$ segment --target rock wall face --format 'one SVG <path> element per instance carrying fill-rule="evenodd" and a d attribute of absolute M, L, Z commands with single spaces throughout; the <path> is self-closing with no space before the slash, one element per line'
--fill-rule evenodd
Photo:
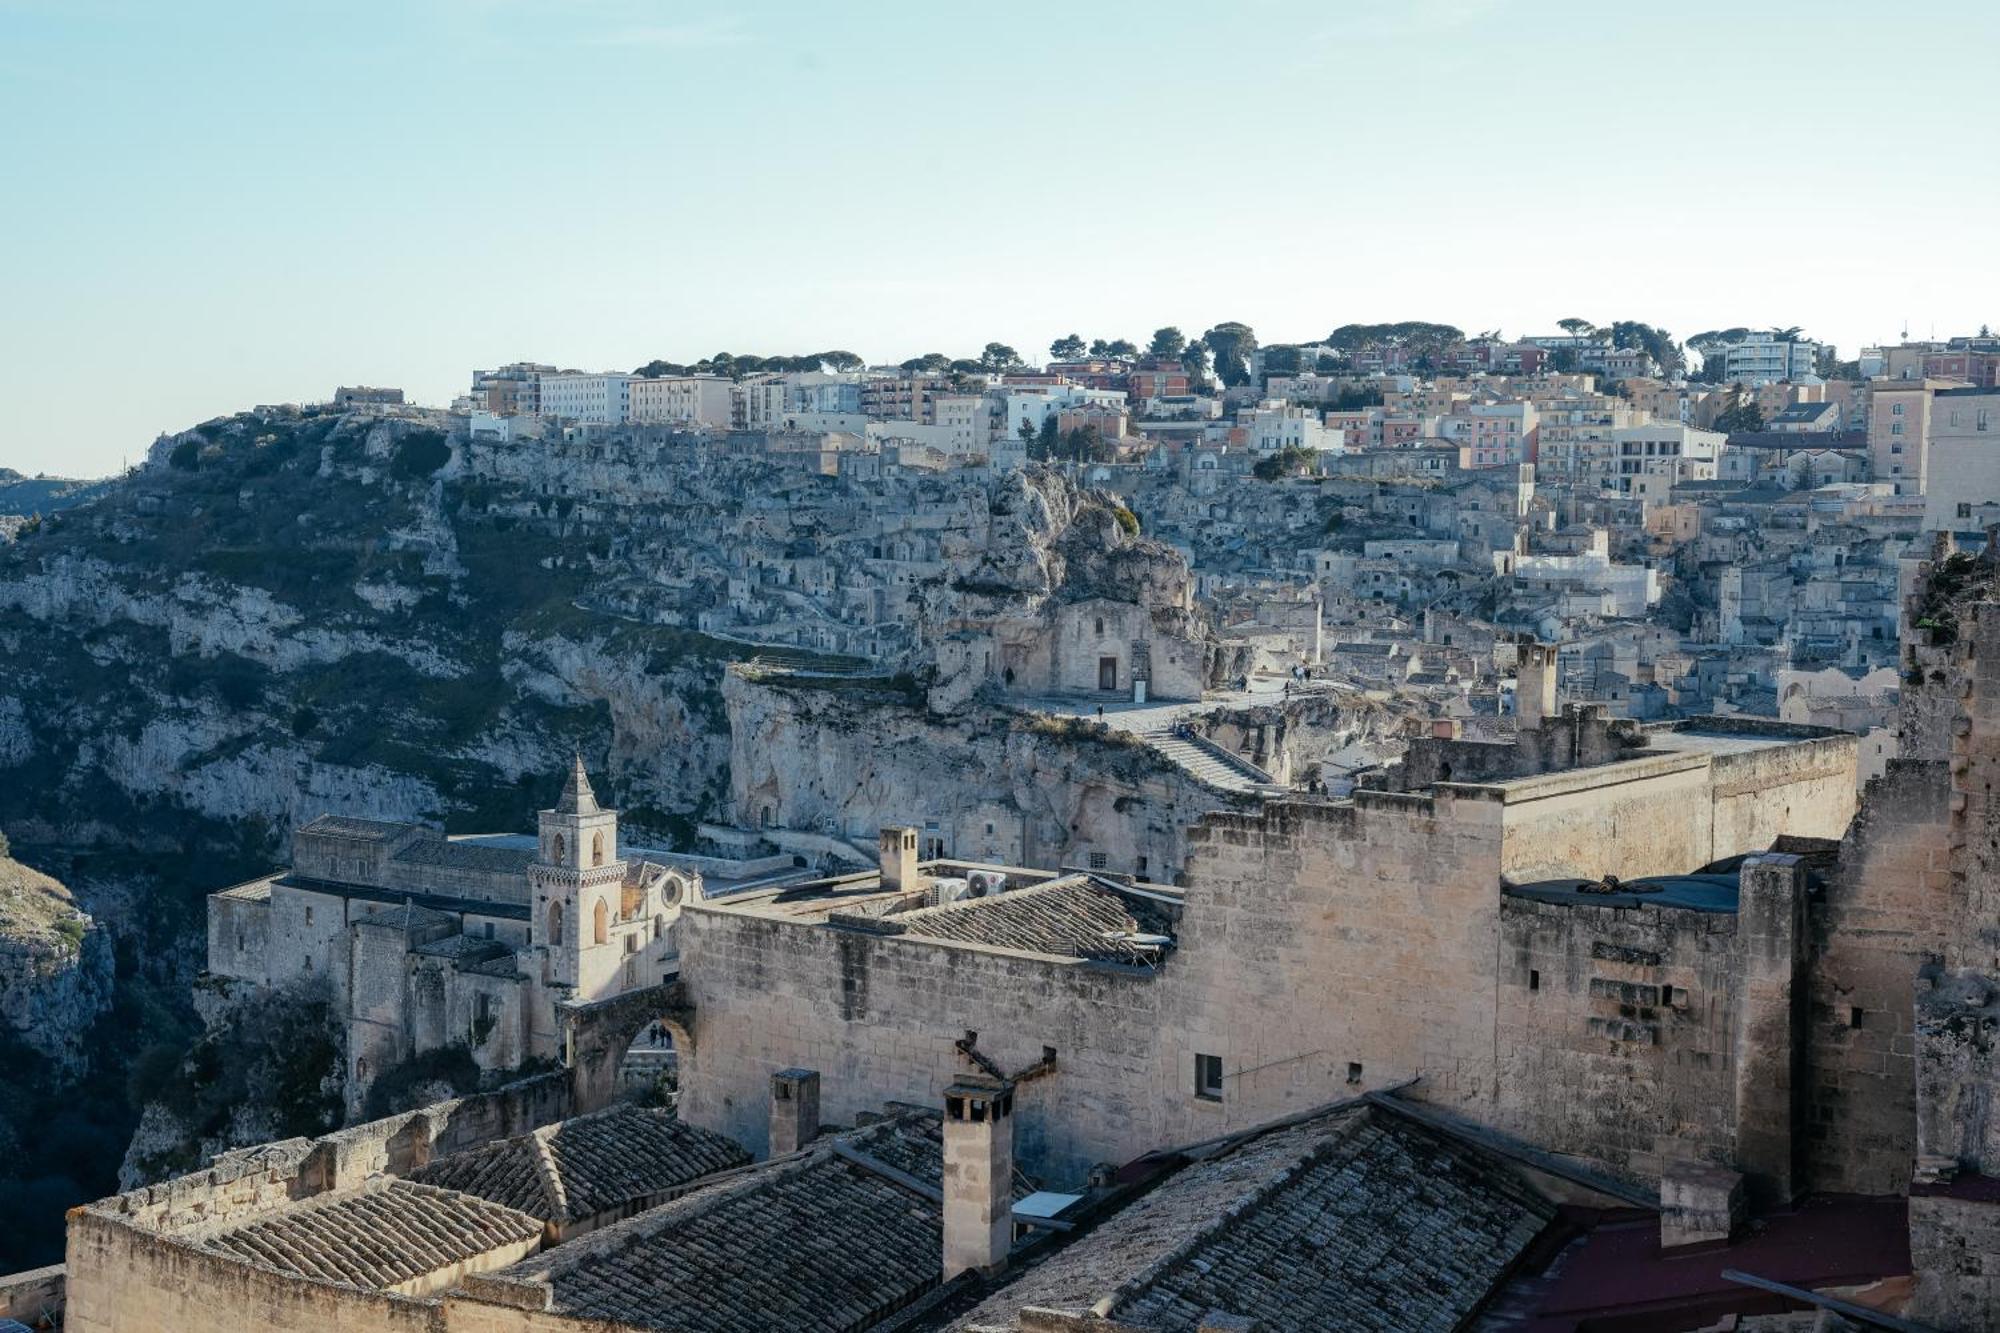
<path fill-rule="evenodd" d="M 0 1020 L 27 1044 L 50 1060 L 61 1075 L 73 1077 L 84 1069 L 84 1037 L 111 999 L 113 964 L 110 939 L 75 904 L 62 883 L 0 853 Z"/>
<path fill-rule="evenodd" d="M 1185 864 L 1185 829 L 1206 811 L 1231 805 L 1230 798 L 1202 787 L 1137 743 L 1086 722 L 1057 722 L 976 706 L 948 716 L 931 713 L 915 696 L 853 683 L 731 672 L 723 691 L 731 723 L 730 810 L 741 824 L 782 826 L 831 834 L 871 851 L 882 825 L 913 824 L 934 842 L 926 854 L 1014 864 L 1087 866 L 1167 881 Z"/>

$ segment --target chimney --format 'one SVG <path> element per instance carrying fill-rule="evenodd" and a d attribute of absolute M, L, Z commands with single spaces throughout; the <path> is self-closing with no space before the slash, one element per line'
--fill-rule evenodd
<path fill-rule="evenodd" d="M 1736 1157 L 1752 1207 L 1761 1210 L 1788 1205 L 1794 1197 L 1798 1151 L 1803 1141 L 1801 1123 L 1806 1014 L 1805 957 L 1810 944 L 1807 923 L 1808 889 L 1805 864 L 1796 854 L 1766 853 L 1746 858 L 1740 869 L 1737 926 L 1738 1000 L 1734 1038 L 1736 1077 Z"/>
<path fill-rule="evenodd" d="M 907 826 L 887 826 L 880 829 L 879 840 L 881 888 L 893 891 L 915 889 L 921 886 L 918 870 L 918 829 Z"/>
<path fill-rule="evenodd" d="M 1524 635 L 1517 645 L 1517 662 L 1515 708 L 1518 731 L 1539 729 L 1545 721 L 1557 715 L 1558 651 L 1556 646 L 1542 644 Z"/>
<path fill-rule="evenodd" d="M 798 1151 L 811 1142 L 818 1132 L 820 1075 L 817 1071 L 800 1068 L 789 1068 L 775 1073 L 772 1078 L 769 1138 L 769 1156 L 778 1157 Z"/>
<path fill-rule="evenodd" d="M 946 1281 L 969 1269 L 989 1273 L 1005 1262 L 1012 1243 L 1013 1124 L 1011 1086 L 995 1081 L 966 1079 L 946 1088 L 942 1157 L 943 1276 Z"/>

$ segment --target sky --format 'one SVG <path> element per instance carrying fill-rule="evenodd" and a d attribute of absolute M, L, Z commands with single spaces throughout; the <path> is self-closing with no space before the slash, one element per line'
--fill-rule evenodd
<path fill-rule="evenodd" d="M 138 461 L 155 435 L 259 403 L 325 399 L 338 384 L 396 384 L 420 402 L 447 403 L 477 368 L 522 359 L 627 371 L 649 360 L 849 348 L 874 363 L 1004 341 L 1036 357 L 1061 333 L 1143 341 L 1154 328 L 1243 320 L 1266 342 L 1314 340 L 1341 323 L 1420 319 L 1516 334 L 1551 331 L 1557 318 L 1640 319 L 1683 335 L 1715 327 L 1792 325 L 1842 346 L 2000 325 L 2000 178 L 1980 146 L 2000 36 L 2000 3 L 1942 0 L 1908 23 L 1871 1 L 1604 3 L 1599 0 L 1156 0 L 1146 4 L 588 0 L 0 0 L 0 467 L 82 477 Z"/>

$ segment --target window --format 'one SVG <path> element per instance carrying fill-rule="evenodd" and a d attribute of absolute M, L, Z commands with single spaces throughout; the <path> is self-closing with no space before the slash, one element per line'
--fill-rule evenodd
<path fill-rule="evenodd" d="M 1902 423 L 1898 422 L 1891 425 L 1891 432 L 1892 436 L 1901 436 L 1903 433 L 1903 427 Z"/>
<path fill-rule="evenodd" d="M 483 924 L 483 935 L 486 940 L 493 940 L 495 937 L 495 922 L 488 921 Z"/>
<path fill-rule="evenodd" d="M 1894 404 L 1891 409 L 1892 415 L 1899 416 L 1904 415 L 1905 409 L 1905 404 L 1899 402 Z"/>
<path fill-rule="evenodd" d="M 1529 987 L 1530 991 L 1539 991 L 1539 971 L 1531 969 L 1529 973 Z"/>
<path fill-rule="evenodd" d="M 1093 870 L 1105 870 L 1108 863 L 1107 853 L 1093 852 L 1088 855 L 1089 868 Z"/>
<path fill-rule="evenodd" d="M 1195 1095 L 1202 1100 L 1219 1101 L 1223 1100 L 1223 1074 L 1222 1061 L 1219 1056 L 1207 1054 L 1197 1054 L 1195 1058 Z"/>
<path fill-rule="evenodd" d="M 1350 1085 L 1359 1085 L 1363 1078 L 1363 1065 L 1358 1062 L 1349 1062 L 1347 1066 L 1346 1082 Z"/>
<path fill-rule="evenodd" d="M 605 900 L 601 898 L 596 901 L 593 910 L 593 943 L 600 945 L 607 942 L 608 934 L 608 910 Z"/>
<path fill-rule="evenodd" d="M 553 841 L 553 848 L 552 863 L 560 864 L 565 860 L 566 844 L 563 834 L 555 834 Z"/>
<path fill-rule="evenodd" d="M 564 922 L 562 905 L 560 901 L 549 903 L 546 919 L 548 943 L 553 946 L 560 946 L 563 941 Z"/>
<path fill-rule="evenodd" d="M 1956 517 L 1963 519 L 1971 518 L 1971 505 L 1968 503 L 1958 503 Z"/>
<path fill-rule="evenodd" d="M 605 846 L 604 835 L 602 831 L 598 831 L 593 834 L 592 843 L 592 866 L 601 866 L 605 864 Z"/>

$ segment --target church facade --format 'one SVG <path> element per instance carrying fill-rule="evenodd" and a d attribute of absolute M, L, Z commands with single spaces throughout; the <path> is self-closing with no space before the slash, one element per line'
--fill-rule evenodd
<path fill-rule="evenodd" d="M 452 838 L 429 826 L 327 815 L 294 830 L 290 867 L 209 897 L 208 974 L 212 989 L 234 996 L 317 981 L 329 992 L 346 1028 L 350 1111 L 359 1109 L 373 1080 L 405 1060 L 444 1047 L 464 1045 L 481 1069 L 504 1070 L 560 1054 L 559 1006 L 657 985 L 677 969 L 673 927 L 684 904 L 702 893 L 697 871 L 621 856 L 617 811 L 600 806 L 578 758 L 554 808 L 540 812 L 536 838 Z"/>

